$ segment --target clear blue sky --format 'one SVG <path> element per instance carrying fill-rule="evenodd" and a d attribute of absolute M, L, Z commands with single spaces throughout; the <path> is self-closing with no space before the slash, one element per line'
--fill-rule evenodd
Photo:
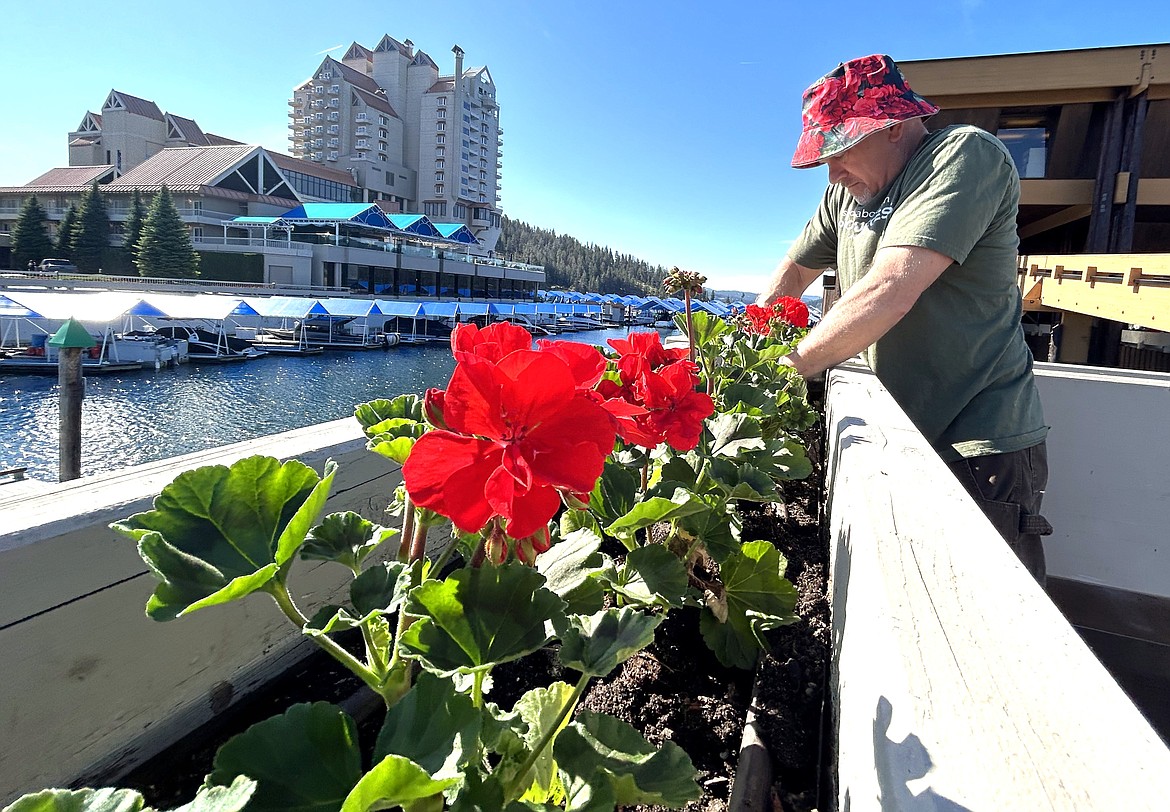
<path fill-rule="evenodd" d="M 845 59 L 881 51 L 902 60 L 1170 42 L 1170 15 L 1157 0 L 1055 1 L 954 0 L 874 3 L 706 2 L 651 0 L 521 0 L 421 2 L 362 0 L 333 4 L 286 2 L 88 2 L 6 2 L 0 37 L 10 82 L 0 126 L 0 185 L 22 185 L 51 167 L 67 165 L 66 135 L 114 89 L 155 101 L 162 110 L 195 119 L 206 131 L 288 152 L 287 101 L 292 88 L 310 75 L 326 53 L 340 58 L 352 40 L 372 48 L 384 34 L 411 40 L 434 58 L 444 73 L 453 71 L 452 44 L 465 49 L 467 66 L 487 64 L 496 82 L 505 137 L 501 206 L 509 216 L 661 264 L 704 272 L 715 287 L 757 290 L 809 216 L 826 181 L 825 169 L 795 171 L 788 166 L 799 130 L 800 95 L 807 85 Z"/>

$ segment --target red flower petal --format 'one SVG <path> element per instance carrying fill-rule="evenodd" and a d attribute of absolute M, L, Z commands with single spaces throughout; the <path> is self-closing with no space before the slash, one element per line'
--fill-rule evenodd
<path fill-rule="evenodd" d="M 493 513 L 485 496 L 486 483 L 501 464 L 502 450 L 491 443 L 475 438 L 461 436 L 442 430 L 434 430 L 423 435 L 415 444 L 403 467 L 403 478 L 407 491 L 415 503 L 449 517 L 463 532 L 478 532 L 486 523 Z"/>
<path fill-rule="evenodd" d="M 562 359 L 569 367 L 579 389 L 590 389 L 601 379 L 606 367 L 606 361 L 596 347 L 577 342 L 565 341 L 550 341 L 541 339 L 536 343 L 540 351 L 550 353 Z"/>

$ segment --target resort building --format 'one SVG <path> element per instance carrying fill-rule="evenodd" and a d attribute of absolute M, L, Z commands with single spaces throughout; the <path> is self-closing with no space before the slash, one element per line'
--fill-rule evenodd
<path fill-rule="evenodd" d="M 330 286 L 390 294 L 441 296 L 444 291 L 472 298 L 533 298 L 545 280 L 543 269 L 493 257 L 500 230 L 499 186 L 502 134 L 494 83 L 486 67 L 463 68 L 463 50 L 454 47 L 454 73 L 444 76 L 426 53 L 386 36 L 373 51 L 354 43 L 340 62 L 328 56 L 290 98 L 293 156 L 206 132 L 194 119 L 163 111 L 155 102 L 112 89 L 97 112 L 86 111 L 77 129 L 68 134 L 68 166 L 52 169 L 23 185 L 0 187 L 0 268 L 10 267 L 10 233 L 26 200 L 34 194 L 46 213 L 48 231 L 53 238 L 66 212 L 95 181 L 106 199 L 112 227 L 111 245 L 118 245 L 135 188 L 148 200 L 166 184 L 206 267 L 228 272 L 226 277 L 281 286 Z M 307 204 L 313 204 L 314 217 L 280 217 Z M 132 268 L 106 268 L 106 273 L 133 272 Z M 376 205 L 379 215 L 363 214 Z"/>
<path fill-rule="evenodd" d="M 454 72 L 443 76 L 433 58 L 411 44 L 385 36 L 372 50 L 354 42 L 340 61 L 327 56 L 308 80 L 296 87 L 289 101 L 292 154 L 302 159 L 348 172 L 367 193 L 366 199 L 392 202 L 399 211 L 418 211 L 434 219 L 466 224 L 489 249 L 499 239 L 502 138 L 495 84 L 486 66 L 463 68 L 464 50 L 453 46 Z"/>

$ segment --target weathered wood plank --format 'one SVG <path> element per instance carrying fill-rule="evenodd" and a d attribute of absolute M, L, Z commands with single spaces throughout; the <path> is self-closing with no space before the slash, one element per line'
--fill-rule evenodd
<path fill-rule="evenodd" d="M 207 609 L 168 624 L 146 619 L 143 605 L 155 585 L 130 542 L 109 531 L 107 523 L 150 507 L 152 498 L 182 470 L 212 463 L 225 464 L 256 453 L 298 458 L 320 471 L 328 457 L 341 464 L 325 511 L 354 510 L 372 520 L 385 522 L 384 510 L 401 478 L 397 465 L 365 450 L 360 429 L 354 420 L 344 420 L 56 486 L 43 493 L 4 503 L 5 534 L 0 539 L 0 726 L 6 746 L 0 750 L 0 806 L 23 792 L 68 783 L 82 775 L 100 775 L 109 780 L 144 760 L 221 709 L 210 701 L 212 688 L 220 694 L 228 684 L 237 699 L 308 651 L 300 634 L 264 596 L 252 596 L 240 603 Z M 333 564 L 296 562 L 293 585 L 306 612 L 338 598 L 348 584 L 345 569 Z"/>
<path fill-rule="evenodd" d="M 872 375 L 856 368 L 831 371 L 828 385 L 829 501 L 834 649 L 832 682 L 839 752 L 837 808 L 857 810 L 953 809 L 988 810 L 1162 810 L 1170 791 L 1170 752 L 1001 540 L 951 474 Z"/>

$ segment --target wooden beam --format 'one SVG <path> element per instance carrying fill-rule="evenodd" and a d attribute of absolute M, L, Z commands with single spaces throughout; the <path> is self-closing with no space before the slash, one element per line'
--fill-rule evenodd
<path fill-rule="evenodd" d="M 1030 223 L 1018 229 L 1018 235 L 1022 240 L 1087 217 L 1091 211 L 1091 206 L 1087 203 L 1082 205 L 1070 206 L 1058 212 Z"/>
<path fill-rule="evenodd" d="M 1084 254 L 1080 255 L 1064 255 L 1024 256 L 1020 258 L 1020 269 L 1052 269 L 1052 281 L 1041 286 L 1040 303 L 1048 308 L 1098 317 L 1120 323 L 1135 324 L 1151 329 L 1170 331 L 1170 254 Z"/>
<path fill-rule="evenodd" d="M 1061 205 L 1065 206 L 1088 205 L 1092 202 L 1094 183 L 1093 179 L 1022 179 L 1020 205 Z"/>

